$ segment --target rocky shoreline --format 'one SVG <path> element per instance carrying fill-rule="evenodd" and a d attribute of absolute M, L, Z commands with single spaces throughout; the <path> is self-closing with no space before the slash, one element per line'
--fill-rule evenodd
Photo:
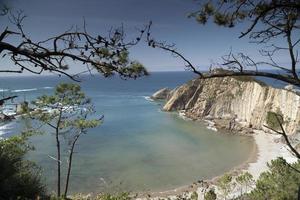
<path fill-rule="evenodd" d="M 297 91 L 290 88 L 289 86 L 284 89 L 275 88 L 265 85 L 250 78 L 245 77 L 241 78 L 229 77 L 223 78 L 202 79 L 196 78 L 172 90 L 167 88 L 162 89 L 153 94 L 151 98 L 155 100 L 165 100 L 165 104 L 162 108 L 163 111 L 177 111 L 184 112 L 185 117 L 195 120 L 201 119 L 214 121 L 217 128 L 240 132 L 243 131 L 248 133 L 253 129 L 263 130 L 267 131 L 264 125 L 268 124 L 269 117 L 267 113 L 271 112 L 276 113 L 281 115 L 285 123 L 283 125 L 286 131 L 290 135 L 295 134 L 298 130 L 300 122 L 300 97 Z"/>
<path fill-rule="evenodd" d="M 234 168 L 229 173 L 236 175 L 244 171 L 246 171 L 253 175 L 254 179 L 257 180 L 260 174 L 267 169 L 267 163 L 280 156 L 284 158 L 290 163 L 298 161 L 291 153 L 281 138 L 281 135 L 273 134 L 263 126 L 267 123 L 267 113 L 271 111 L 276 112 L 280 112 L 284 119 L 284 127 L 287 131 L 290 137 L 297 137 L 298 130 L 300 122 L 300 95 L 291 88 L 281 89 L 273 88 L 251 79 L 242 80 L 234 78 L 228 77 L 205 80 L 195 79 L 183 85 L 172 90 L 164 88 L 158 91 L 150 97 L 154 100 L 164 100 L 165 104 L 162 109 L 164 111 L 177 111 L 180 116 L 185 119 L 205 121 L 207 128 L 217 131 L 225 130 L 233 134 L 240 134 L 250 136 L 254 138 L 255 142 L 252 153 L 247 161 L 241 165 Z M 204 195 L 208 188 L 215 187 L 215 182 L 218 177 L 212 179 L 196 182 L 188 186 L 181 187 L 173 190 L 155 193 L 150 194 L 151 199 L 176 199 L 177 196 L 182 196 L 189 197 L 196 192 L 199 200 L 204 199 Z M 239 195 L 238 191 L 233 190 L 228 198 L 233 198 Z"/>

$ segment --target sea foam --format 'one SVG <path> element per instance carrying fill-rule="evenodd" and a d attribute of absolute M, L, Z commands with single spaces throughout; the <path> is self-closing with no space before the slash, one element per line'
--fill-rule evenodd
<path fill-rule="evenodd" d="M 0 136 L 5 134 L 8 132 L 6 131 L 12 129 L 12 126 L 9 124 L 5 124 L 1 126 L 0 127 Z"/>
<path fill-rule="evenodd" d="M 28 92 L 37 90 L 37 88 L 27 88 L 29 89 L 23 89 L 13 90 L 10 92 Z"/>
<path fill-rule="evenodd" d="M 31 88 L 27 89 L 20 89 L 12 90 L 12 92 L 16 93 L 21 92 L 25 92 L 34 91 L 38 89 L 36 88 Z"/>
<path fill-rule="evenodd" d="M 154 100 L 149 96 L 141 96 L 148 101 L 149 101 L 153 102 Z"/>
<path fill-rule="evenodd" d="M 0 92 L 4 92 L 9 91 L 8 89 L 0 89 Z"/>
<path fill-rule="evenodd" d="M 45 86 L 47 87 L 43 87 L 43 89 L 53 89 L 53 87 Z"/>

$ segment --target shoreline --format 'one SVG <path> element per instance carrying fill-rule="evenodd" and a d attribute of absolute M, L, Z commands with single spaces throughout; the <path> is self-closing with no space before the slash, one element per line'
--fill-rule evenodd
<path fill-rule="evenodd" d="M 137 199 L 141 199 L 142 200 L 150 198 L 153 199 L 169 198 L 174 199 L 179 195 L 186 195 L 190 196 L 193 192 L 197 192 L 198 194 L 199 189 L 201 190 L 205 188 L 210 185 L 214 185 L 218 179 L 224 175 L 224 174 L 229 173 L 235 176 L 244 171 L 248 171 L 248 168 L 250 164 L 257 161 L 258 157 L 258 150 L 256 142 L 254 140 L 252 151 L 248 159 L 239 165 L 234 167 L 231 169 L 209 179 L 201 180 L 201 182 L 194 182 L 188 185 L 181 186 L 174 189 L 167 190 L 163 191 L 154 192 L 142 193 L 138 193 Z"/>
<path fill-rule="evenodd" d="M 268 169 L 267 163 L 274 159 L 278 157 L 283 157 L 288 163 L 292 163 L 298 160 L 293 156 L 284 143 L 280 141 L 281 135 L 269 133 L 261 130 L 252 129 L 253 133 L 249 134 L 236 133 L 248 137 L 252 137 L 254 141 L 253 144 L 252 152 L 250 152 L 248 159 L 239 165 L 232 168 L 232 169 L 210 179 L 203 180 L 200 182 L 196 182 L 169 190 L 157 192 L 139 193 L 136 199 L 145 199 L 149 198 L 154 199 L 166 198 L 171 199 L 176 199 L 177 195 L 182 195 L 191 196 L 195 191 L 198 195 L 204 195 L 203 191 L 204 192 L 207 187 L 215 184 L 218 179 L 225 174 L 229 173 L 235 176 L 243 172 L 249 172 L 253 177 L 255 181 L 258 179 L 260 174 Z M 212 128 L 211 124 L 215 122 L 208 120 L 200 120 L 198 121 L 206 122 L 208 130 Z M 185 120 L 193 120 L 187 117 L 186 117 L 184 113 L 180 111 L 179 116 Z M 236 194 L 233 190 L 232 196 L 233 198 Z M 221 134 L 219 130 L 214 129 Z"/>
<path fill-rule="evenodd" d="M 288 163 L 292 163 L 297 161 L 296 157 L 292 155 L 287 146 L 287 145 L 280 141 L 280 139 L 281 135 L 276 134 L 268 133 L 262 130 L 254 130 L 254 132 L 253 136 L 257 144 L 258 150 L 257 161 L 252 163 L 249 163 L 249 167 L 247 169 L 248 172 L 252 174 L 255 180 L 257 180 L 260 174 L 264 171 L 268 169 L 266 163 L 278 157 L 283 157 Z"/>
<path fill-rule="evenodd" d="M 233 175 L 237 175 L 242 172 L 244 171 L 248 171 L 248 169 L 252 163 L 256 163 L 258 160 L 259 151 L 257 150 L 259 149 L 255 138 L 252 134 L 239 134 L 240 136 L 251 137 L 253 138 L 253 145 L 252 150 L 249 154 L 249 156 L 247 160 L 246 160 L 242 163 L 232 168 L 231 169 L 209 179 L 201 180 L 201 182 L 197 181 L 190 183 L 192 184 L 185 185 L 172 189 L 161 191 L 150 192 L 146 193 L 144 192 L 138 193 L 137 199 L 145 199 L 149 198 L 153 199 L 168 198 L 176 198 L 176 196 L 186 194 L 190 195 L 194 192 L 198 192 L 199 189 L 202 189 L 209 185 L 211 185 L 215 184 L 218 179 L 224 175 L 224 174 L 229 173 Z M 185 120 L 194 120 L 185 116 L 185 115 L 181 113 L 179 117 Z M 200 120 L 198 121 L 204 122 L 209 125 L 210 123 L 214 123 L 214 122 L 207 120 Z M 211 129 L 211 126 L 207 126 L 207 128 L 215 131 L 219 134 L 223 134 L 224 133 L 220 133 L 214 126 L 215 129 Z"/>
<path fill-rule="evenodd" d="M 198 196 L 203 195 L 203 191 L 210 185 L 214 185 L 218 179 L 225 174 L 229 173 L 235 176 L 242 172 L 248 172 L 253 175 L 254 180 L 257 180 L 260 174 L 264 171 L 268 169 L 267 163 L 276 158 L 280 156 L 284 158 L 290 163 L 297 161 L 297 160 L 289 151 L 286 145 L 280 141 L 281 135 L 268 133 L 262 130 L 258 130 L 252 129 L 253 133 L 248 134 L 237 132 L 235 134 L 253 138 L 253 146 L 248 158 L 244 162 L 237 166 L 235 166 L 231 169 L 209 179 L 198 181 L 193 182 L 190 184 L 181 186 L 173 189 L 161 191 L 138 192 L 136 198 L 142 200 L 151 198 L 152 199 L 168 198 L 173 199 L 180 195 L 190 195 L 194 192 L 197 192 Z M 217 128 L 214 126 L 215 122 L 208 120 L 198 120 L 204 122 L 208 129 Z M 186 117 L 184 113 L 178 113 L 178 117 L 182 118 L 185 120 L 194 120 Z M 220 134 L 224 134 L 222 129 L 218 130 L 214 130 Z M 2 130 L 6 128 L 7 124 L 1 126 Z M 229 134 L 234 133 L 228 131 Z M 1 139 L 1 133 L 0 136 Z"/>

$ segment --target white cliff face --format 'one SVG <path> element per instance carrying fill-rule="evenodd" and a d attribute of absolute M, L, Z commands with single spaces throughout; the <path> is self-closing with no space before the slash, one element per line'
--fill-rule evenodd
<path fill-rule="evenodd" d="M 251 78 L 245 77 L 235 78 L 227 77 L 225 78 L 216 78 L 203 80 L 195 79 L 173 90 L 168 96 L 167 101 L 163 108 L 164 111 L 185 110 L 187 116 L 194 119 L 208 118 L 217 119 L 233 119 L 233 118 L 245 127 L 250 127 L 258 129 L 263 129 L 266 124 L 266 116 L 269 111 L 279 112 L 283 115 L 284 121 L 284 128 L 288 135 L 297 132 L 300 121 L 300 96 L 292 91 L 284 89 L 278 89 L 267 86 L 252 80 Z"/>

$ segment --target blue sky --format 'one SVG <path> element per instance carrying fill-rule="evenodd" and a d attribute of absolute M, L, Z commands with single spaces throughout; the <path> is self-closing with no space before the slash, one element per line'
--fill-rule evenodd
<path fill-rule="evenodd" d="M 21 9 L 28 16 L 24 24 L 26 32 L 31 35 L 32 40 L 40 40 L 62 32 L 67 29 L 72 25 L 82 26 L 84 17 L 89 31 L 96 33 L 107 33 L 112 26 L 120 26 L 122 23 L 126 29 L 128 37 L 134 37 L 137 32 L 137 28 L 140 28 L 151 20 L 153 21 L 152 33 L 156 39 L 165 41 L 176 44 L 177 49 L 193 62 L 197 66 L 204 71 L 211 62 L 216 62 L 232 48 L 236 52 L 243 51 L 254 57 L 258 56 L 257 49 L 259 48 L 254 44 L 249 44 L 247 39 L 238 39 L 239 34 L 243 28 L 239 26 L 233 29 L 222 28 L 213 24 L 209 24 L 205 26 L 200 25 L 193 19 L 187 18 L 188 13 L 196 10 L 200 6 L 193 0 L 50 0 L 10 0 L 6 2 L 15 10 Z M 180 60 L 161 50 L 149 48 L 144 44 L 134 47 L 130 52 L 131 58 L 138 60 L 144 64 L 149 71 L 173 71 L 184 70 L 184 63 Z M 6 18 L 1 18 L 0 25 L 3 30 L 7 25 L 11 26 Z M 75 66 L 73 70 L 79 70 L 81 66 Z"/>

